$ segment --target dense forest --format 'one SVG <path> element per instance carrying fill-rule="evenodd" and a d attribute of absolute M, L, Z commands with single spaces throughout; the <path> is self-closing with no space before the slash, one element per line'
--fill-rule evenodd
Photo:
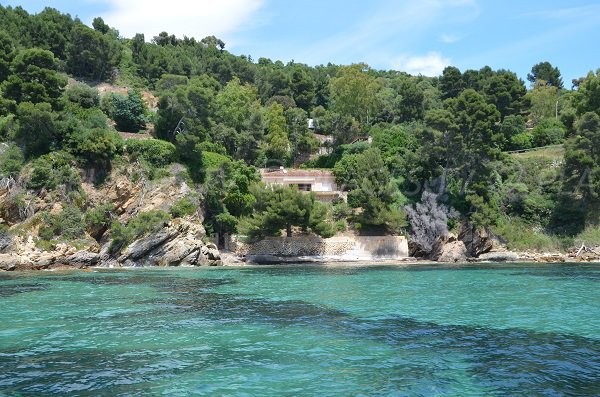
<path fill-rule="evenodd" d="M 199 40 L 162 33 L 150 38 L 140 34 L 128 39 L 96 17 L 91 27 L 50 7 L 33 16 L 21 8 L 0 7 L 0 188 L 5 196 L 0 209 L 0 233 L 28 233 L 17 225 L 31 218 L 39 219 L 39 241 L 69 240 L 86 232 L 93 236 L 111 232 L 115 251 L 155 223 L 202 209 L 205 226 L 210 233 L 241 233 L 254 239 L 296 229 L 329 237 L 337 232 L 408 233 L 425 252 L 437 237 L 465 222 L 492 230 L 516 249 L 565 249 L 580 240 L 600 244 L 600 230 L 597 226 L 600 188 L 600 70 L 574 81 L 567 89 L 558 68 L 545 61 L 533 66 L 526 82 L 509 70 L 462 70 L 448 66 L 439 77 L 414 76 L 393 70 L 374 70 L 365 64 L 312 66 L 230 54 L 223 41 L 213 36 Z M 158 179 L 175 172 L 195 189 L 168 212 L 141 214 L 126 223 L 114 220 L 111 204 L 90 206 L 81 187 L 82 179 L 101 186 L 117 166 L 133 162 L 139 165 L 139 178 Z M 324 204 L 291 188 L 270 189 L 260 184 L 259 167 L 332 168 L 337 183 L 347 192 L 347 199 Z M 29 196 L 49 195 L 63 204 L 61 213 L 31 213 L 27 206 Z M 129 92 L 100 94 L 93 86 L 101 81 L 129 88 Z M 156 139 L 125 139 L 118 132 L 149 133 Z M 328 154 L 317 156 L 320 136 L 330 137 Z M 144 100 L 147 92 L 157 98 L 155 106 Z M 309 129 L 307 119 L 313 119 L 315 129 Z"/>

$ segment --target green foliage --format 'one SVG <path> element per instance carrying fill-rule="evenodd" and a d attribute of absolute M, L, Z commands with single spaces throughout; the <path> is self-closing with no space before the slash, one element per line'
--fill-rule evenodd
<path fill-rule="evenodd" d="M 50 103 L 55 110 L 59 107 L 59 100 L 62 94 L 63 89 L 67 82 L 66 78 L 58 73 L 58 63 L 54 56 L 50 51 L 35 48 L 19 51 L 11 63 L 9 78 L 2 85 L 3 96 L 8 99 L 12 99 L 18 103 L 28 102 L 35 103 Z"/>
<path fill-rule="evenodd" d="M 518 218 L 510 217 L 506 217 L 499 220 L 492 228 L 494 233 L 508 242 L 508 248 L 515 251 L 530 250 L 535 250 L 541 252 L 557 251 L 567 248 L 571 245 L 569 240 L 547 234 L 540 229 Z"/>
<path fill-rule="evenodd" d="M 562 143 L 564 140 L 566 130 L 563 124 L 558 120 L 550 118 L 551 119 L 544 119 L 534 127 L 532 133 L 534 146 L 538 147 Z"/>
<path fill-rule="evenodd" d="M 267 156 L 270 160 L 279 160 L 283 161 L 286 159 L 290 146 L 290 142 L 288 137 L 286 121 L 283 110 L 283 107 L 277 103 L 273 103 L 266 111 L 265 117 L 267 126 L 267 136 L 266 138 L 267 148 L 266 152 Z"/>
<path fill-rule="evenodd" d="M 108 94 L 107 104 L 108 110 L 108 115 L 115 121 L 117 130 L 128 132 L 137 132 L 145 127 L 146 121 L 146 115 L 147 109 L 139 91 L 135 90 L 130 90 L 126 96 L 116 93 Z"/>
<path fill-rule="evenodd" d="M 31 173 L 26 183 L 27 188 L 36 190 L 45 189 L 52 190 L 62 185 L 67 193 L 80 190 L 81 182 L 78 171 L 74 166 L 74 158 L 65 152 L 55 152 L 42 156 L 36 159 L 30 163 Z"/>
<path fill-rule="evenodd" d="M 559 89 L 563 89 L 563 83 L 560 71 L 557 67 L 553 67 L 549 62 L 545 61 L 546 62 L 541 62 L 533 66 L 530 73 L 527 75 L 527 79 L 532 83 L 538 82 L 542 80 L 555 87 Z"/>
<path fill-rule="evenodd" d="M 333 226 L 328 220 L 327 208 L 321 203 L 316 200 L 314 194 L 305 194 L 292 187 L 276 186 L 272 188 L 256 187 L 253 193 L 258 198 L 252 216 L 248 218 L 243 226 L 243 233 L 251 239 L 258 239 L 268 236 L 279 236 L 282 230 L 286 231 L 287 236 L 291 236 L 293 227 L 297 227 L 306 232 L 311 231 L 323 237 L 330 237 L 335 233 Z"/>
<path fill-rule="evenodd" d="M 100 101 L 98 90 L 87 85 L 83 83 L 77 83 L 70 86 L 64 91 L 69 101 L 81 107 L 86 109 L 96 107 L 99 105 Z"/>
<path fill-rule="evenodd" d="M 66 65 L 70 73 L 82 77 L 98 80 L 104 80 L 111 76 L 112 69 L 118 65 L 121 58 L 121 51 L 120 44 L 116 38 L 97 30 L 92 29 L 82 24 L 76 24 L 72 30 L 66 56 Z"/>
<path fill-rule="evenodd" d="M 520 115 L 510 115 L 504 118 L 500 126 L 499 131 L 503 139 L 502 145 L 505 150 L 516 150 L 528 148 L 529 147 L 522 147 L 523 139 L 522 137 L 517 139 L 513 143 L 513 138 L 521 134 L 526 134 L 526 121 L 524 117 Z"/>
<path fill-rule="evenodd" d="M 69 142 L 69 151 L 83 161 L 83 163 L 89 166 L 108 168 L 112 159 L 116 155 L 122 151 L 123 143 L 119 135 L 113 131 L 100 128 L 95 128 L 91 129 L 85 129 L 71 136 Z"/>
<path fill-rule="evenodd" d="M 511 137 L 510 142 L 509 148 L 512 150 L 520 150 L 529 149 L 533 147 L 533 135 L 528 132 L 522 132 Z"/>
<path fill-rule="evenodd" d="M 88 209 L 85 214 L 85 221 L 86 229 L 90 235 L 97 239 L 101 237 L 104 232 L 109 228 L 112 222 L 112 217 L 114 209 L 113 203 L 105 202 Z"/>
<path fill-rule="evenodd" d="M 354 117 L 361 123 L 368 125 L 378 112 L 380 105 L 377 94 L 381 88 L 381 82 L 373 77 L 369 72 L 368 66 L 364 64 L 355 64 L 340 68 L 335 78 L 331 78 L 330 87 L 331 95 L 333 103 L 333 107 L 337 112 Z"/>
<path fill-rule="evenodd" d="M 56 122 L 56 115 L 53 113 L 49 104 L 45 103 L 34 104 L 29 102 L 24 102 L 19 105 L 17 111 L 19 126 L 15 133 L 14 139 L 24 150 L 25 157 L 32 157 L 41 155 L 46 153 L 57 146 L 59 141 L 59 134 Z"/>
<path fill-rule="evenodd" d="M 125 148 L 127 153 L 134 159 L 140 159 L 149 163 L 155 167 L 164 167 L 175 161 L 177 157 L 176 148 L 172 143 L 157 139 L 146 139 L 144 140 L 130 139 L 125 140 Z"/>
<path fill-rule="evenodd" d="M 72 240 L 80 238 L 85 234 L 85 225 L 83 215 L 79 208 L 72 206 L 64 208 L 59 214 L 54 215 L 46 214 L 43 219 L 43 223 L 39 230 L 39 237 L 44 240 L 51 240 L 56 237 L 61 237 L 67 240 Z"/>
<path fill-rule="evenodd" d="M 188 197 L 184 197 L 180 199 L 172 205 L 169 212 L 173 218 L 178 218 L 193 215 L 198 211 L 198 201 L 197 197 L 190 196 Z"/>
<path fill-rule="evenodd" d="M 204 166 L 205 166 L 207 170 L 217 169 L 222 167 L 226 163 L 230 162 L 231 160 L 229 157 L 218 153 L 210 152 L 203 151 L 202 153 Z"/>
<path fill-rule="evenodd" d="M 117 253 L 135 240 L 159 231 L 169 222 L 170 218 L 169 214 L 158 210 L 151 210 L 153 211 L 142 212 L 133 217 L 124 225 L 118 221 L 113 222 L 111 226 L 111 235 L 112 239 L 110 247 L 111 254 Z"/>
<path fill-rule="evenodd" d="M 23 153 L 17 145 L 11 143 L 7 148 L 0 152 L 0 177 L 9 177 L 16 178 L 21 170 L 23 166 L 24 162 L 24 158 Z"/>

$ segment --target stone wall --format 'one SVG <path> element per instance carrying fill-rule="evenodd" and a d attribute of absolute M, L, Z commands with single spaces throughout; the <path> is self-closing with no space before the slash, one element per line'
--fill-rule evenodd
<path fill-rule="evenodd" d="M 353 236 L 349 237 L 343 236 L 324 239 L 314 236 L 296 236 L 292 237 L 271 237 L 252 244 L 244 244 L 234 239 L 228 242 L 228 248 L 239 255 L 252 256 L 266 255 L 284 257 L 320 257 L 344 260 L 377 259 L 399 259 L 408 257 L 408 245 L 406 237 L 402 236 Z"/>

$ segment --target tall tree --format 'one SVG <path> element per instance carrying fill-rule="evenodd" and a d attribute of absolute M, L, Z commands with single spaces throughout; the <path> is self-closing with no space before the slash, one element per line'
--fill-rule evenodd
<path fill-rule="evenodd" d="M 563 83 L 560 71 L 557 67 L 553 67 L 550 62 L 545 61 L 537 64 L 532 67 L 531 72 L 527 74 L 527 78 L 533 85 L 537 81 L 541 80 L 545 81 L 549 84 L 559 89 L 563 89 Z"/>
<path fill-rule="evenodd" d="M 440 82 L 440 89 L 442 93 L 442 99 L 454 98 L 458 96 L 465 88 L 465 84 L 462 78 L 462 74 L 458 68 L 451 66 L 447 66 L 443 71 L 442 75 L 439 80 Z"/>
<path fill-rule="evenodd" d="M 5 98 L 14 100 L 18 103 L 25 102 L 40 103 L 44 102 L 49 103 L 56 109 L 59 105 L 59 99 L 67 82 L 66 78 L 58 73 L 58 62 L 50 51 L 33 48 L 20 51 L 15 57 L 11 63 L 11 74 L 2 86 Z"/>
<path fill-rule="evenodd" d="M 379 103 L 377 95 L 382 86 L 381 82 L 370 74 L 368 65 L 364 64 L 354 64 L 350 66 L 342 67 L 335 78 L 331 79 L 330 83 L 330 87 L 334 110 L 340 113 L 352 116 L 362 124 L 369 125 L 372 120 L 376 115 L 379 108 Z"/>
<path fill-rule="evenodd" d="M 120 44 L 108 34 L 104 34 L 98 30 L 94 30 L 82 24 L 78 24 L 72 30 L 69 44 L 67 48 L 67 66 L 70 72 L 77 76 L 95 79 L 105 79 L 111 77 L 112 69 L 119 64 L 121 56 Z"/>

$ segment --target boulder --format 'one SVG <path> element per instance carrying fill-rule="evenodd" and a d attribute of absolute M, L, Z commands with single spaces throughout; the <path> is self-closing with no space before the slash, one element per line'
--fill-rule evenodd
<path fill-rule="evenodd" d="M 492 251 L 499 251 L 497 252 L 507 251 L 502 241 L 489 230 L 489 228 L 479 227 L 476 226 L 467 222 L 463 222 L 460 226 L 458 235 L 458 239 L 463 242 L 467 250 L 467 255 L 471 257 L 478 257 L 482 254 Z"/>
<path fill-rule="evenodd" d="M 508 251 L 504 251 L 502 252 L 491 252 L 483 254 L 478 257 L 478 261 L 502 262 L 514 262 L 520 259 L 518 254 L 514 252 Z"/>
<path fill-rule="evenodd" d="M 216 246 L 212 243 L 205 244 L 202 239 L 206 234 L 204 228 L 197 219 L 176 219 L 159 231 L 149 236 L 137 240 L 130 244 L 116 260 L 121 266 L 188 266 L 221 265 L 220 254 Z M 103 248 L 100 253 L 104 259 L 107 254 L 107 250 Z"/>
<path fill-rule="evenodd" d="M 462 241 L 452 238 L 447 241 L 441 248 L 439 254 L 435 260 L 439 262 L 447 263 L 466 262 L 467 260 L 467 250 L 464 243 Z"/>

